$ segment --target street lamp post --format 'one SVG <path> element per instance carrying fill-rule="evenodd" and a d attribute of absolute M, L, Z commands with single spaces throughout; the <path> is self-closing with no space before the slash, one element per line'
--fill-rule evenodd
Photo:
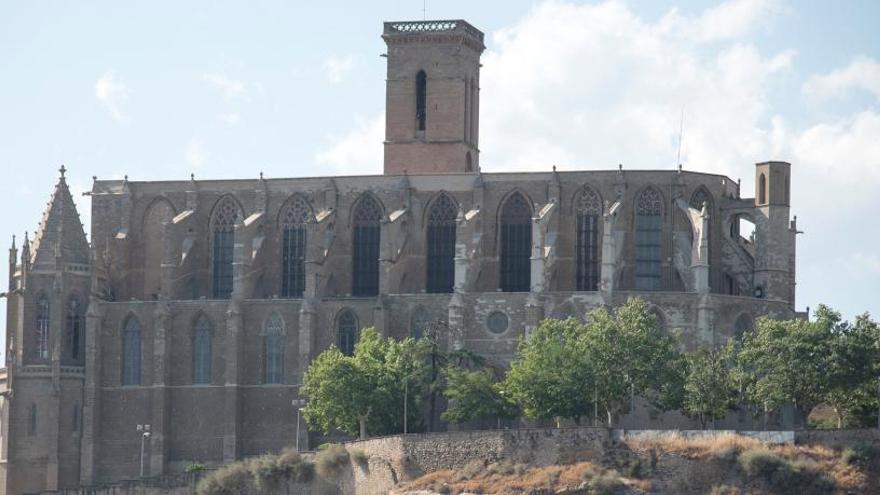
<path fill-rule="evenodd" d="M 145 465 L 144 461 L 145 455 L 145 444 L 146 440 L 150 438 L 151 434 L 151 425 L 147 424 L 137 424 L 137 430 L 140 434 L 141 438 L 140 459 L 140 477 L 143 478 L 144 477 Z"/>
<path fill-rule="evenodd" d="M 300 432 L 301 414 L 304 410 L 305 400 L 301 399 L 293 399 L 291 402 L 292 406 L 296 408 L 297 417 L 296 422 L 296 438 L 295 443 L 297 452 L 301 451 L 300 450 Z"/>

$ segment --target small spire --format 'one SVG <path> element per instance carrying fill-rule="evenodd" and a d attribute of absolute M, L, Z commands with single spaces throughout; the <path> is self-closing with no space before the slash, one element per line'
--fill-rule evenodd
<path fill-rule="evenodd" d="M 556 170 L 556 165 L 554 165 L 556 164 L 552 165 L 552 170 L 555 174 Z"/>
<path fill-rule="evenodd" d="M 16 237 L 13 233 L 12 238 L 12 249 L 16 249 Z"/>
<path fill-rule="evenodd" d="M 60 176 L 60 180 L 64 180 L 65 179 L 66 167 L 62 164 L 59 169 Z"/>
<path fill-rule="evenodd" d="M 194 173 L 191 173 L 190 179 L 191 181 L 195 181 L 195 177 Z"/>
<path fill-rule="evenodd" d="M 261 170 L 259 174 L 260 180 L 261 181 L 265 180 L 264 179 L 264 176 L 262 171 Z"/>
<path fill-rule="evenodd" d="M 124 183 L 128 183 L 129 178 L 127 174 L 125 175 L 124 176 Z"/>

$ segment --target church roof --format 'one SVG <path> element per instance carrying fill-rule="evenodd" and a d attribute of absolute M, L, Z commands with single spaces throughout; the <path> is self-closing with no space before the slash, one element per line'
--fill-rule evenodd
<path fill-rule="evenodd" d="M 65 169 L 62 165 L 60 170 L 61 174 L 44 212 L 31 246 L 31 264 L 55 264 L 56 251 L 64 262 L 89 264 L 89 245 L 78 213 L 64 176 Z"/>

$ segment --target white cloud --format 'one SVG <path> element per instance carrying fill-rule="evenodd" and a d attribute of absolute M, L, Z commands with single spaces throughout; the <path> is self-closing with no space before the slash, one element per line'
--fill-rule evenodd
<path fill-rule="evenodd" d="M 199 169 L 207 162 L 207 154 L 203 144 L 200 140 L 193 138 L 189 142 L 185 150 L 185 158 L 188 163 L 193 166 L 194 169 Z"/>
<path fill-rule="evenodd" d="M 870 57 L 864 56 L 857 56 L 845 67 L 836 69 L 826 74 L 814 75 L 803 85 L 802 90 L 805 94 L 822 98 L 840 97 L 852 89 L 860 89 L 871 93 L 880 100 L 880 62 Z"/>
<path fill-rule="evenodd" d="M 105 107 L 116 120 L 121 121 L 129 120 L 123 111 L 123 107 L 127 102 L 132 91 L 125 83 L 118 79 L 112 71 L 108 71 L 97 80 L 95 86 L 95 96 Z"/>
<path fill-rule="evenodd" d="M 229 78 L 228 76 L 218 73 L 206 73 L 202 75 L 202 79 L 221 91 L 226 99 L 230 99 L 242 95 L 245 91 L 245 86 L 243 82 Z"/>
<path fill-rule="evenodd" d="M 385 118 L 383 113 L 375 117 L 368 119 L 359 116 L 355 118 L 355 128 L 343 136 L 332 138 L 334 143 L 327 149 L 316 154 L 316 162 L 320 165 L 328 165 L 334 168 L 333 172 L 339 174 L 367 174 L 378 173 L 382 170 L 383 156 L 382 144 L 384 137 Z M 319 175 L 330 175 L 330 172 L 322 171 Z"/>
<path fill-rule="evenodd" d="M 229 125 L 235 125 L 239 123 L 241 119 L 239 114 L 235 112 L 227 113 L 220 115 L 220 120 L 225 123 Z"/>
<path fill-rule="evenodd" d="M 334 55 L 327 58 L 323 64 L 323 68 L 328 81 L 334 84 L 341 83 L 345 78 L 354 69 L 354 60 L 352 56 L 338 57 Z"/>
<path fill-rule="evenodd" d="M 880 186 L 880 113 L 873 110 L 866 110 L 849 118 L 834 122 L 816 124 L 791 138 L 791 151 L 793 160 L 799 165 L 820 173 L 826 178 L 840 182 L 856 188 L 856 192 L 867 192 Z M 824 182 L 815 186 L 823 187 Z"/>
<path fill-rule="evenodd" d="M 630 168 L 673 168 L 676 160 L 680 114 L 684 106 L 684 137 L 681 158 L 686 168 L 748 176 L 748 164 L 766 159 L 773 142 L 773 132 L 763 124 L 768 119 L 767 82 L 790 66 L 796 52 L 762 53 L 748 41 L 749 28 L 775 10 L 775 1 L 729 1 L 692 18 L 673 11 L 654 23 L 639 18 L 625 3 L 613 0 L 602 3 L 581 5 L 557 1 L 543 2 L 516 24 L 493 34 L 493 47 L 484 54 L 481 81 L 481 162 L 485 169 L 548 169 L 554 161 L 561 168 L 614 168 L 619 162 Z"/>
<path fill-rule="evenodd" d="M 871 253 L 856 252 L 844 257 L 837 259 L 841 263 L 849 270 L 857 274 L 880 275 L 880 258 L 877 254 Z"/>

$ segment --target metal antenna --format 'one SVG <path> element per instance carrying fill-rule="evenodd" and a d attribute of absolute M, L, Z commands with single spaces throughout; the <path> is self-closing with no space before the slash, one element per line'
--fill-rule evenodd
<path fill-rule="evenodd" d="M 427 0 L 423 0 L 423 20 L 426 20 L 426 6 Z"/>
<path fill-rule="evenodd" d="M 680 119 L 680 125 L 679 140 L 678 147 L 677 162 L 676 162 L 679 167 L 681 167 L 681 148 L 682 144 L 683 126 L 683 115 L 684 107 L 682 104 Z"/>

